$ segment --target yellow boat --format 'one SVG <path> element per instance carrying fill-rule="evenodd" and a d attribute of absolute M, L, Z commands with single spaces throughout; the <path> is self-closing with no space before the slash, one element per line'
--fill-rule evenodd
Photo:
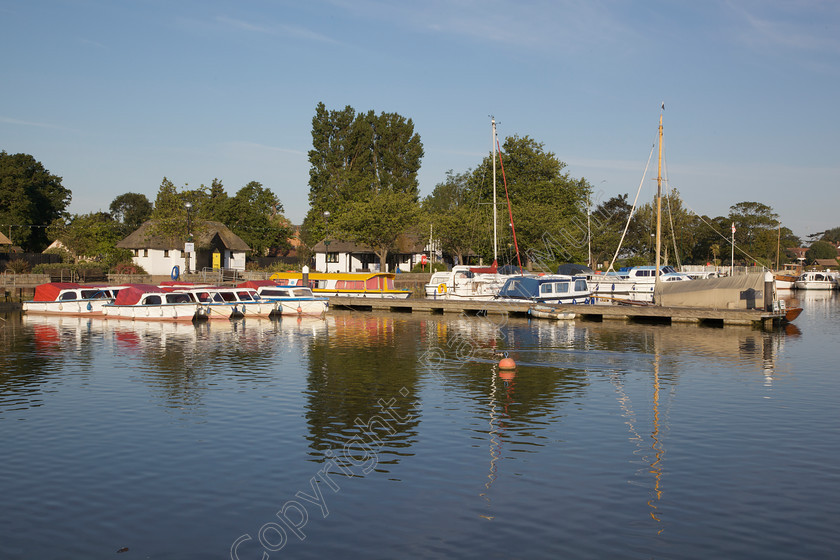
<path fill-rule="evenodd" d="M 308 274 L 309 283 L 314 295 L 376 298 L 407 299 L 412 291 L 394 288 L 395 273 L 322 273 L 314 272 Z M 303 286 L 303 274 L 299 272 L 281 272 L 271 275 L 270 280 L 281 286 Z"/>

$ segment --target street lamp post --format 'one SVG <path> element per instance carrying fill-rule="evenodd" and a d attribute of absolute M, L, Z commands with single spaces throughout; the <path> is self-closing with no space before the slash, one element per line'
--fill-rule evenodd
<path fill-rule="evenodd" d="M 190 274 L 190 261 L 191 253 L 193 249 L 192 241 L 191 226 L 191 214 L 192 204 L 189 202 L 185 202 L 185 207 L 187 211 L 187 242 L 185 245 L 185 273 Z"/>
<path fill-rule="evenodd" d="M 324 242 L 325 246 L 325 272 L 329 273 L 329 248 L 330 242 L 328 232 L 328 228 L 330 213 L 329 211 L 324 211 L 323 215 L 325 219 L 325 238 Z"/>

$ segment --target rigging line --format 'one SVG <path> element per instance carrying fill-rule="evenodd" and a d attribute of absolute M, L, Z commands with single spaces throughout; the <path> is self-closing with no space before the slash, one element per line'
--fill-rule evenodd
<path fill-rule="evenodd" d="M 630 212 L 623 232 L 612 260 L 609 266 L 605 272 L 612 270 L 621 248 L 621 246 L 628 230 L 630 222 L 635 211 L 641 189 L 649 168 L 650 162 L 656 145 L 654 141 L 646 166 L 635 197 L 633 205 Z"/>
<path fill-rule="evenodd" d="M 510 225 L 512 232 L 514 246 L 516 253 L 517 261 L 521 274 L 524 275 L 522 268 L 515 230 L 512 214 L 512 209 L 510 203 L 507 184 L 506 177 L 502 160 L 502 154 L 498 140 L 496 140 L 503 180 L 508 208 L 509 213 Z"/>

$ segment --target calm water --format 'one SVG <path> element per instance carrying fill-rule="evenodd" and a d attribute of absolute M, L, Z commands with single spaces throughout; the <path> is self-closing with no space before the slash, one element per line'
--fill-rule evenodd
<path fill-rule="evenodd" d="M 324 320 L 243 321 L 196 326 L 8 315 L 0 330 L 0 497 L 0 559 L 135 558 L 177 559 L 241 558 L 836 558 L 840 550 L 840 440 L 838 350 L 840 339 L 840 298 L 835 294 L 807 294 L 795 327 L 773 333 L 733 326 L 723 329 L 395 314 L 333 313 Z M 514 373 L 497 372 L 498 351 L 508 351 L 519 365 Z"/>

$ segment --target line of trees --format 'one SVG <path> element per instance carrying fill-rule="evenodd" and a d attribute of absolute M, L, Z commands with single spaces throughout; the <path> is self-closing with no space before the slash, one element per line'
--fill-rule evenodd
<path fill-rule="evenodd" d="M 615 256 L 621 266 L 654 262 L 655 207 L 653 200 L 639 206 L 632 215 L 627 193 L 593 202 L 594 189 L 585 179 L 570 176 L 566 164 L 533 137 L 514 135 L 503 140 L 500 160 L 494 162 L 490 153 L 462 172 L 449 171 L 428 196 L 420 198 L 417 177 L 425 150 L 412 120 L 396 113 L 357 112 L 350 106 L 335 111 L 318 102 L 312 121 L 312 148 L 310 152 L 309 209 L 301 227 L 302 263 L 309 262 L 313 246 L 326 239 L 353 241 L 371 246 L 382 265 L 406 235 L 418 240 L 432 237 L 454 261 L 493 260 L 493 166 L 497 168 L 499 264 L 517 264 L 516 247 L 522 264 L 548 270 L 563 262 L 586 262 L 590 251 L 593 263 L 611 262 Z M 253 180 L 230 197 L 218 178 L 208 186 L 178 188 L 164 176 L 154 203 L 142 194 L 128 192 L 115 197 L 107 212 L 72 215 L 67 212 L 72 193 L 32 155 L 0 153 L 0 229 L 6 224 L 13 242 L 29 251 L 38 251 L 57 238 L 76 256 L 97 258 L 110 265 L 130 257 L 113 246 L 149 218 L 155 221 L 154 233 L 177 240 L 186 240 L 187 205 L 193 222 L 192 235 L 199 234 L 204 220 L 221 221 L 250 245 L 255 254 L 263 255 L 270 249 L 288 249 L 293 230 L 275 193 Z M 801 240 L 779 222 L 779 217 L 770 206 L 757 202 L 738 202 L 722 217 L 697 216 L 688 210 L 674 188 L 663 197 L 663 253 L 668 263 L 725 263 L 730 259 L 730 226 L 735 224 L 736 263 L 774 265 L 778 250 L 801 245 Z M 840 241 L 839 227 L 812 236 L 814 255 L 829 254 L 830 243 Z"/>

